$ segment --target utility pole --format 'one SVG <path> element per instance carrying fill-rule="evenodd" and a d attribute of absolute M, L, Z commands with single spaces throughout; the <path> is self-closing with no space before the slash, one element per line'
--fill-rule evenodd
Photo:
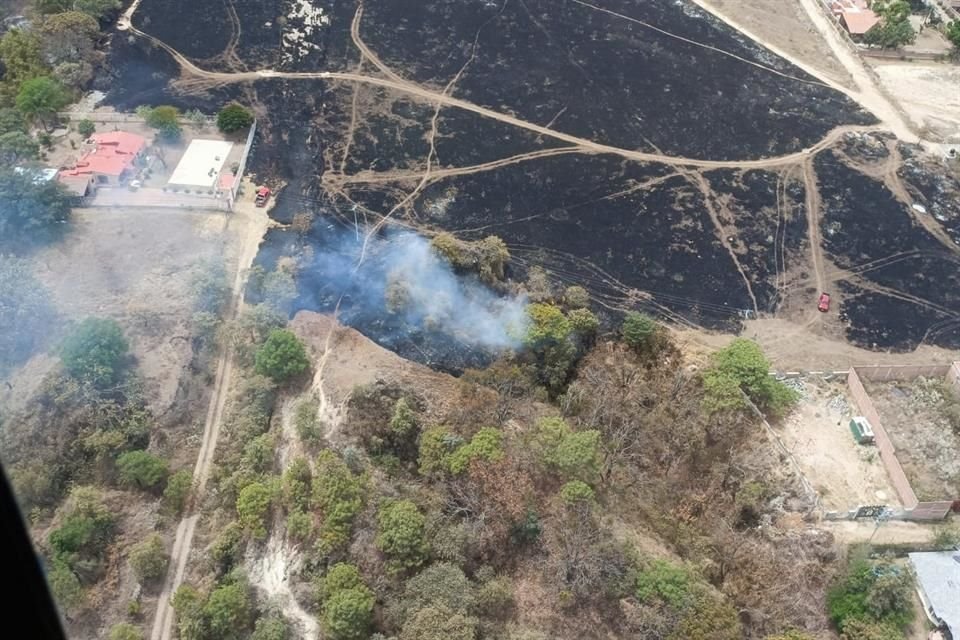
<path fill-rule="evenodd" d="M 876 516 L 875 521 L 875 529 L 868 540 L 868 544 L 871 543 L 878 531 L 881 525 L 889 521 L 894 513 L 892 509 L 885 507 L 881 513 Z"/>

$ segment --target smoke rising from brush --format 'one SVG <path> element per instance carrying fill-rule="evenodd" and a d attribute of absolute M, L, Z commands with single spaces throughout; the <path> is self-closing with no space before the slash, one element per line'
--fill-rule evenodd
<path fill-rule="evenodd" d="M 304 265 L 298 274 L 302 294 L 318 294 L 325 298 L 342 295 L 341 312 L 344 320 L 364 323 L 375 322 L 384 328 L 393 326 L 396 332 L 408 334 L 412 331 L 443 332 L 464 345 L 489 350 L 517 348 L 527 324 L 526 297 L 500 296 L 473 276 L 456 274 L 450 264 L 436 254 L 427 240 L 411 232 L 389 231 L 384 235 L 371 239 L 359 268 L 358 264 L 363 237 L 353 229 L 337 229 L 331 225 L 324 230 L 324 242 L 314 248 L 312 266 Z"/>

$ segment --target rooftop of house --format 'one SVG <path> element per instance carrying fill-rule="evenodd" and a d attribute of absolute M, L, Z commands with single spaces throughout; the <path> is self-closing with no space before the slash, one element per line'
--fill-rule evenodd
<path fill-rule="evenodd" d="M 934 614 L 947 626 L 954 638 L 960 638 L 960 551 L 945 551 L 941 552 L 918 552 L 908 554 L 915 571 L 918 584 Z"/>
<path fill-rule="evenodd" d="M 137 155 L 146 148 L 147 142 L 145 138 L 128 132 L 115 131 L 90 135 L 89 142 L 93 144 L 93 149 L 86 153 L 76 162 L 75 167 L 60 171 L 60 176 L 76 176 L 88 174 L 98 174 L 114 176 L 119 176 L 132 165 Z"/>
<path fill-rule="evenodd" d="M 873 11 L 868 9 L 844 10 L 841 15 L 847 29 L 851 34 L 858 35 L 862 35 L 866 33 L 881 20 Z"/>

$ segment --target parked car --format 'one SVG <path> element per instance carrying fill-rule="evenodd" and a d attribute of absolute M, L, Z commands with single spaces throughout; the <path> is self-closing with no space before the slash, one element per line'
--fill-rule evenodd
<path fill-rule="evenodd" d="M 818 310 L 821 312 L 829 312 L 831 298 L 828 293 L 821 293 L 818 303 Z"/>

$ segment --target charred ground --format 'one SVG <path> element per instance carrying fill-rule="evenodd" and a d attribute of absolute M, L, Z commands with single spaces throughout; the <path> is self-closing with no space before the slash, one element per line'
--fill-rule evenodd
<path fill-rule="evenodd" d="M 922 342 L 956 345 L 960 304 L 945 285 L 953 279 L 960 215 L 941 202 L 958 187 L 938 166 L 920 161 L 885 135 L 855 131 L 876 121 L 851 101 L 689 3 L 604 3 L 600 9 L 583 2 L 417 2 L 312 4 L 310 16 L 286 2 L 211 5 L 202 30 L 184 29 L 169 6 L 145 1 L 133 22 L 207 70 L 229 73 L 264 68 L 295 72 L 338 71 L 400 81 L 518 118 L 539 127 L 619 148 L 663 154 L 664 162 L 642 162 L 595 150 L 401 91 L 354 82 L 307 79 L 266 79 L 240 84 L 177 75 L 167 52 L 134 37 L 117 44 L 117 77 L 175 77 L 166 94 L 115 90 L 113 101 L 127 107 L 148 96 L 196 107 L 239 95 L 257 105 L 261 126 L 252 168 L 262 178 L 286 185 L 273 216 L 286 225 L 301 211 L 314 213 L 313 227 L 306 235 L 279 228 L 269 233 L 258 262 L 269 268 L 286 254 L 329 250 L 328 230 L 389 220 L 431 234 L 445 229 L 467 239 L 495 233 L 507 242 L 518 280 L 530 266 L 543 266 L 559 282 L 587 286 L 600 307 L 614 311 L 642 307 L 680 325 L 736 331 L 742 315 L 786 315 L 869 348 L 907 350 Z M 380 308 L 356 310 L 345 320 L 386 345 L 423 362 L 445 361 L 447 348 L 424 348 L 424 336 L 387 327 Z M 325 274 L 301 277 L 298 307 L 329 311 L 342 297 L 321 287 Z M 824 320 L 812 313 L 819 285 L 837 295 L 840 314 Z M 774 159 L 815 146 L 829 134 L 835 141 L 811 161 Z M 675 165 L 672 155 L 731 162 L 726 169 Z M 923 202 L 936 218 L 921 221 L 909 205 Z M 773 158 L 757 168 L 739 169 L 738 162 Z M 851 134 L 831 135 L 838 126 L 850 126 Z"/>

